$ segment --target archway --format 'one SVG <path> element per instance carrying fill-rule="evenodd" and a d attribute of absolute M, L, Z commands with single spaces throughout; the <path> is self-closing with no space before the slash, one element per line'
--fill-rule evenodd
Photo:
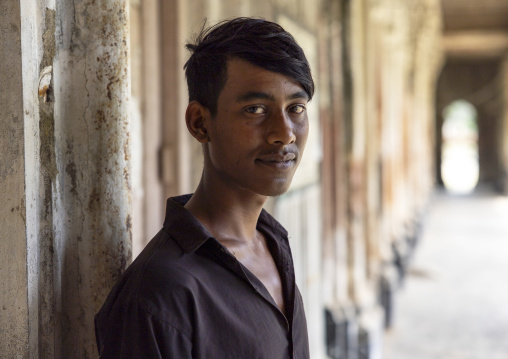
<path fill-rule="evenodd" d="M 464 100 L 457 100 L 446 106 L 443 112 L 442 139 L 441 164 L 441 175 L 446 189 L 451 192 L 456 193 L 468 193 L 472 192 L 478 183 L 479 175 L 479 160 L 478 137 L 477 111 L 472 104 Z"/>

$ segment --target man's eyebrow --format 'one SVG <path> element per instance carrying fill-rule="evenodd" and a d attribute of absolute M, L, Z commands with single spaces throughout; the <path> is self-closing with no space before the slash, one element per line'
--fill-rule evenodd
<path fill-rule="evenodd" d="M 252 92 L 248 92 L 238 97 L 237 100 L 239 103 L 257 99 L 264 99 L 272 101 L 276 101 L 274 96 L 264 92 L 258 92 L 254 91 Z M 307 93 L 306 92 L 302 90 L 292 94 L 286 99 L 291 100 L 301 98 L 305 98 L 308 102 L 309 98 L 309 97 Z"/>
<path fill-rule="evenodd" d="M 256 99 L 266 99 L 271 101 L 275 101 L 275 100 L 274 96 L 268 94 L 263 92 L 258 92 L 252 91 L 254 92 L 248 92 L 244 94 L 243 94 L 237 98 L 237 102 L 244 102 Z"/>
<path fill-rule="evenodd" d="M 309 101 L 309 96 L 306 92 L 302 90 L 303 91 L 299 91 L 289 96 L 288 99 L 291 100 L 295 99 L 304 98 L 308 101 Z"/>

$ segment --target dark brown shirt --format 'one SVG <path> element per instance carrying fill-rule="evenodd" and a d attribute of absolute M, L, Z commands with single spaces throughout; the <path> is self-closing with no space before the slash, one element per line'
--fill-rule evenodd
<path fill-rule="evenodd" d="M 97 343 L 101 359 L 121 358 L 272 359 L 286 358 L 309 359 L 307 330 L 302 299 L 295 283 L 293 264 L 286 231 L 276 220 L 263 210 L 258 221 L 257 229 L 263 233 L 280 274 L 287 317 L 281 312 L 263 284 L 202 226 L 200 222 L 183 207 L 191 195 L 168 198 L 166 216 L 163 228 L 152 240 L 122 276 L 111 292 L 95 319 Z"/>

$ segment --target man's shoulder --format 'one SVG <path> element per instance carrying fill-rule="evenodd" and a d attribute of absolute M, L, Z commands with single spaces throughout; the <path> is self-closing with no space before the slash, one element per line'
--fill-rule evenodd
<path fill-rule="evenodd" d="M 113 288 L 100 310 L 95 317 L 96 329 L 96 335 L 101 338 L 102 342 L 114 341 L 111 337 L 116 329 L 129 327 L 133 332 L 144 325 L 153 328 L 161 325 L 166 328 L 172 327 L 187 336 L 191 331 L 191 325 L 183 313 L 189 296 L 186 288 L 190 286 L 186 282 L 192 282 L 192 275 L 186 270 L 184 262 L 186 254 L 163 228 L 148 244 L 124 273 Z"/>
<path fill-rule="evenodd" d="M 112 311 L 121 307 L 125 308 L 133 305 L 142 307 L 156 314 L 168 308 L 169 301 L 185 301 L 189 291 L 193 286 L 196 280 L 191 270 L 193 262 L 189 257 L 163 228 L 150 242 L 123 274 L 109 295 L 100 312 Z"/>
<path fill-rule="evenodd" d="M 164 236 L 165 240 L 153 249 L 147 246 L 145 255 L 144 251 L 140 254 L 139 263 L 133 263 L 134 266 L 133 271 L 140 271 L 138 297 L 167 293 L 174 295 L 175 289 L 181 289 L 189 286 L 196 280 L 195 275 L 195 268 L 200 265 L 200 260 L 197 260 L 195 253 L 189 253 L 182 249 L 175 239 L 166 233 Z"/>

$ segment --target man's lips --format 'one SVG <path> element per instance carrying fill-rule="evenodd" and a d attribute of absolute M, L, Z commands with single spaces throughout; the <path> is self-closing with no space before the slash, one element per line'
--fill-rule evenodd
<path fill-rule="evenodd" d="M 291 167 L 295 164 L 296 154 L 292 152 L 286 153 L 272 153 L 260 156 L 256 161 L 258 161 L 263 164 L 272 167 L 279 169 L 287 169 Z"/>
<path fill-rule="evenodd" d="M 289 152 L 287 153 L 272 153 L 260 156 L 258 160 L 265 162 L 280 162 L 293 161 L 296 157 L 295 153 Z"/>

